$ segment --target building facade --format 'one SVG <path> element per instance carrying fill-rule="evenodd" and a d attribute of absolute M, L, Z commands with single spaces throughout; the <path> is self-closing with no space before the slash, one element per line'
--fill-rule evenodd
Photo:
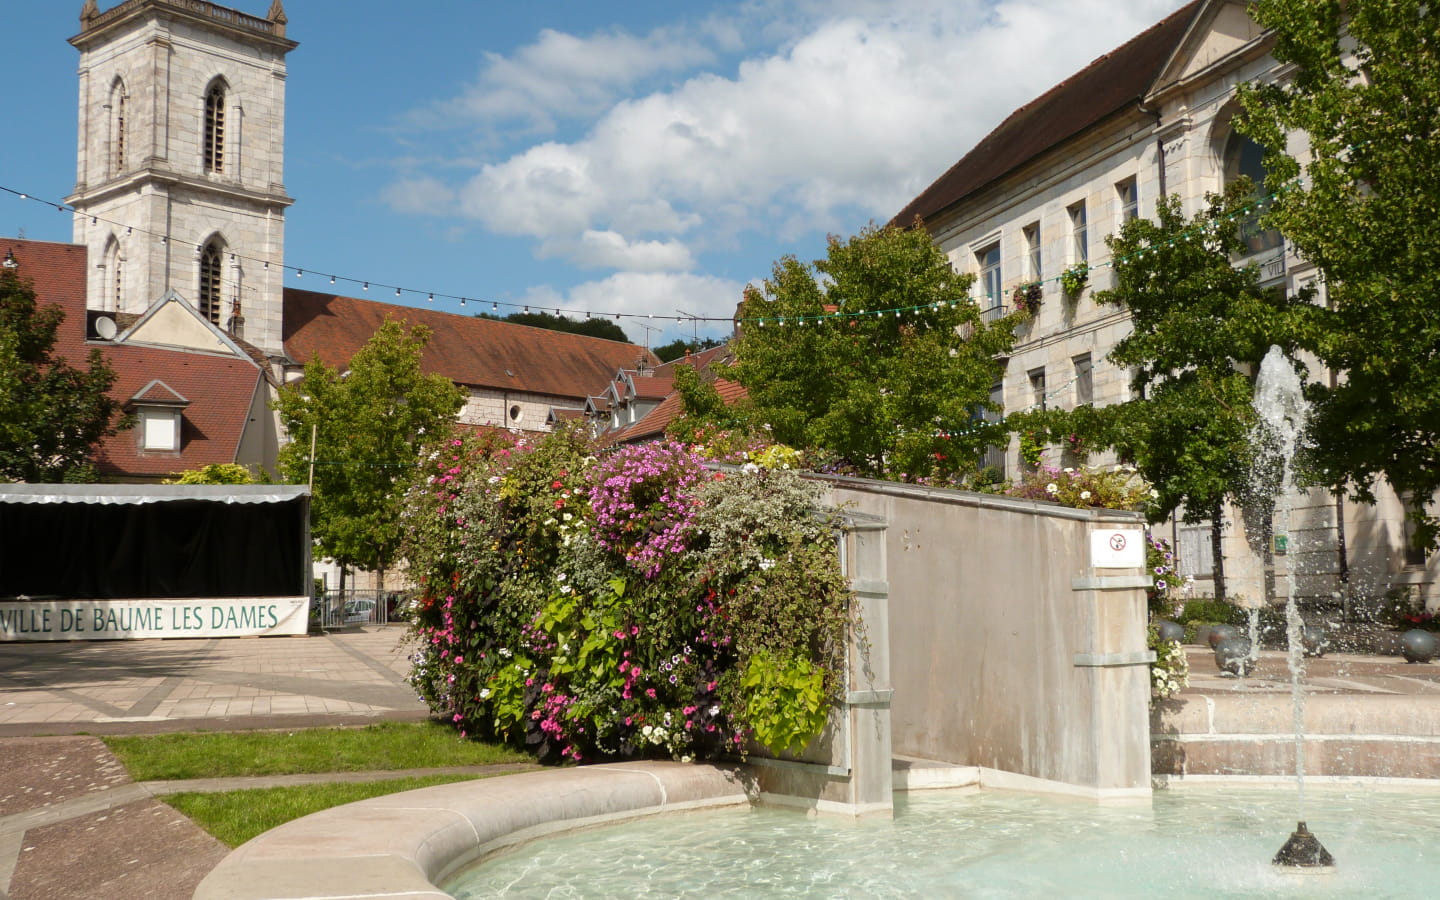
<path fill-rule="evenodd" d="M 1041 297 L 1036 315 L 1021 330 L 993 396 L 1006 411 L 1114 404 L 1131 399 L 1130 373 L 1109 362 L 1108 353 L 1132 328 L 1124 308 L 1096 305 L 1093 293 L 1113 286 L 1113 262 L 1104 240 L 1131 217 L 1153 217 L 1159 197 L 1178 196 L 1188 217 L 1242 174 L 1263 184 L 1260 148 L 1233 130 L 1239 84 L 1282 80 L 1287 74 L 1269 53 L 1272 39 L 1251 19 L 1241 0 L 1195 0 L 1015 112 L 896 216 L 896 225 L 921 221 L 958 270 L 977 275 L 977 301 L 987 317 L 1013 310 L 1014 288 L 1039 282 Z M 1392 588 L 1412 586 L 1436 603 L 1437 559 L 1409 549 L 1404 503 L 1386 490 L 1373 507 L 1341 500 L 1325 491 L 1313 490 L 1292 497 L 1293 513 L 1285 542 L 1261 546 L 1237 509 L 1228 510 L 1222 525 L 1228 594 L 1252 600 L 1282 596 L 1289 578 L 1297 593 L 1321 604 L 1356 594 L 1372 597 Z M 1253 228 L 1237 265 L 1257 264 L 1264 285 L 1291 292 L 1318 286 L 1316 272 L 1276 233 Z M 1164 528 L 1202 594 L 1214 589 L 1209 526 L 1175 523 Z M 993 452 L 991 461 L 1013 476 L 1020 470 L 1018 440 Z M 1047 463 L 1064 466 L 1078 461 L 1061 446 L 1046 449 Z M 1065 273 L 1084 270 L 1089 278 L 1083 289 L 1067 294 Z M 1297 138 L 1290 151 L 1303 155 L 1303 139 Z"/>

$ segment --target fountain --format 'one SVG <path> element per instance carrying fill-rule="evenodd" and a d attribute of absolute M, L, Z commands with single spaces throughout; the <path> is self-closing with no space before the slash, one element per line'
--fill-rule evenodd
<path fill-rule="evenodd" d="M 1256 457 L 1257 481 L 1267 480 L 1268 496 L 1274 503 L 1273 518 L 1279 533 L 1288 535 L 1291 506 L 1288 490 L 1294 487 L 1292 465 L 1303 440 L 1309 412 L 1298 373 L 1278 345 L 1271 347 L 1261 365 L 1254 392 L 1254 408 L 1259 420 L 1252 439 Z M 1305 627 L 1295 599 L 1295 578 L 1293 572 L 1285 580 L 1285 617 L 1295 740 L 1295 776 L 1297 787 L 1298 827 L 1272 861 L 1277 865 L 1314 870 L 1331 869 L 1335 861 L 1305 825 L 1305 766 L 1304 721 Z M 1251 611 L 1251 654 L 1258 654 L 1257 615 Z"/>

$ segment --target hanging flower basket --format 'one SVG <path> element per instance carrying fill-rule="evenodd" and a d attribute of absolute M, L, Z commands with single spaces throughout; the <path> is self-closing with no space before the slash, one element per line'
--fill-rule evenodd
<path fill-rule="evenodd" d="M 1067 269 L 1060 277 L 1060 282 L 1064 295 L 1072 300 L 1077 298 L 1088 283 L 1089 267 L 1087 263 L 1081 263 Z"/>
<path fill-rule="evenodd" d="M 1037 282 L 1018 285 L 1012 293 L 1012 303 L 1014 307 L 1032 317 L 1038 314 L 1043 292 L 1041 283 Z"/>

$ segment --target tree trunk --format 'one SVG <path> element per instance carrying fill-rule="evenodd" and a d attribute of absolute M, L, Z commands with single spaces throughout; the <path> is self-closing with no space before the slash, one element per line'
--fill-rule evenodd
<path fill-rule="evenodd" d="M 1217 500 L 1211 511 L 1211 535 L 1213 566 L 1213 581 L 1215 597 L 1222 600 L 1226 595 L 1223 548 L 1223 500 Z"/>

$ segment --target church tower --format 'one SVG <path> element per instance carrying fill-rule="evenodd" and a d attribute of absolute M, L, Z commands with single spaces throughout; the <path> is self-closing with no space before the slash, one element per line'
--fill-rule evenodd
<path fill-rule="evenodd" d="M 283 184 L 286 54 L 298 45 L 285 36 L 287 20 L 280 0 L 274 0 L 264 19 L 203 0 L 125 0 L 102 13 L 95 0 L 86 0 L 80 14 L 81 32 L 69 41 L 80 51 L 77 185 L 67 202 L 74 207 L 73 240 L 89 250 L 87 305 L 94 310 L 139 314 L 172 289 L 218 327 L 274 356 L 282 354 L 284 211 L 292 202 Z"/>

